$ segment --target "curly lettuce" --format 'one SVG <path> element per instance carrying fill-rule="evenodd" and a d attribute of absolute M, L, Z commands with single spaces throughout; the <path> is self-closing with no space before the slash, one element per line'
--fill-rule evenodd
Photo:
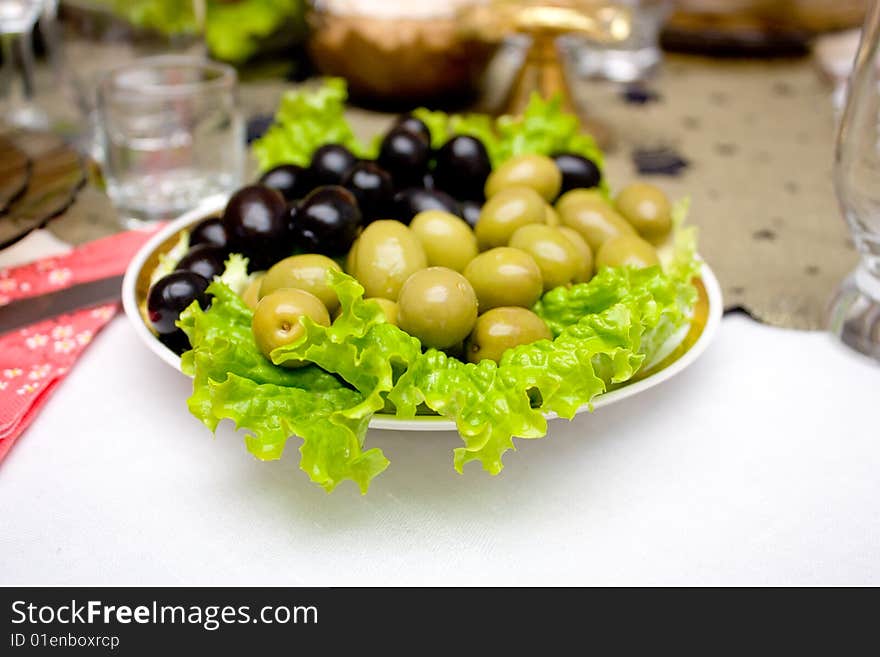
<path fill-rule="evenodd" d="M 300 42 L 306 33 L 305 16 L 305 0 L 241 0 L 234 2 L 212 0 L 208 3 L 205 30 L 206 42 L 213 56 L 224 61 L 239 63 L 244 62 L 256 54 L 265 40 L 283 30 L 284 36 L 288 41 Z"/>
<path fill-rule="evenodd" d="M 428 126 L 432 137 L 432 147 L 438 148 L 454 135 L 464 134 L 478 137 L 484 144 L 494 167 L 517 155 L 528 153 L 551 155 L 558 152 L 572 152 L 591 159 L 601 170 L 604 162 L 602 154 L 592 136 L 581 131 L 577 116 L 563 110 L 561 97 L 557 96 L 548 100 L 535 93 L 521 116 L 503 116 L 495 118 L 485 114 L 452 114 L 420 108 L 412 112 Z M 347 92 L 345 82 L 338 78 L 327 78 L 319 88 L 289 91 L 285 94 L 272 125 L 264 136 L 255 142 L 253 150 L 262 171 L 283 163 L 307 165 L 314 150 L 323 143 L 342 143 L 360 157 L 376 157 L 382 136 L 378 136 L 366 147 L 357 140 L 344 115 Z"/>
<path fill-rule="evenodd" d="M 274 36 L 282 36 L 289 43 L 299 43 L 306 34 L 305 16 L 305 0 L 208 0 L 205 5 L 205 17 L 199 15 L 193 2 L 177 0 L 92 0 L 92 4 L 102 7 L 139 28 L 151 30 L 172 37 L 198 34 L 203 19 L 206 44 L 214 58 L 235 63 L 243 63 L 258 52 L 266 40 Z"/>
<path fill-rule="evenodd" d="M 329 372 L 336 374 L 364 395 L 362 403 L 355 407 L 339 410 L 341 415 L 348 418 L 368 418 L 385 406 L 385 395 L 391 391 L 400 372 L 405 371 L 421 354 L 421 346 L 418 340 L 388 322 L 380 306 L 363 300 L 364 289 L 354 278 L 331 269 L 329 279 L 340 300 L 341 313 L 330 327 L 324 327 L 304 318 L 305 333 L 301 340 L 274 350 L 271 355 L 273 363 L 281 365 L 290 360 L 311 362 Z"/>
<path fill-rule="evenodd" d="M 248 287 L 256 278 L 256 273 L 248 273 L 249 259 L 237 253 L 232 253 L 224 264 L 224 271 L 219 277 L 220 281 L 238 295 L 242 295 Z"/>
<path fill-rule="evenodd" d="M 339 78 L 326 78 L 318 88 L 290 90 L 283 95 L 273 123 L 262 137 L 254 142 L 252 149 L 262 172 L 277 165 L 291 163 L 306 167 L 309 163 L 313 152 L 322 144 L 335 143 L 344 145 L 357 155 L 366 155 L 366 150 L 356 137 L 344 114 L 347 91 L 345 80 Z"/>
<path fill-rule="evenodd" d="M 694 234 L 687 234 L 666 269 L 603 268 L 590 282 L 551 290 L 533 308 L 551 328 L 553 338 L 507 350 L 497 366 L 494 362 L 464 363 L 436 349 L 423 350 L 418 340 L 386 321 L 379 305 L 363 299 L 363 289 L 353 278 L 334 270 L 328 279 L 341 301 L 341 313 L 329 328 L 302 318 L 304 331 L 299 340 L 271 352 L 271 362 L 257 350 L 250 328 L 252 313 L 220 279 L 208 288 L 214 300 L 206 311 L 193 304 L 179 321 L 194 347 L 181 358 L 184 371 L 194 376 L 193 394 L 189 401 L 190 411 L 213 431 L 221 419 L 231 419 L 247 432 L 246 447 L 260 459 L 279 459 L 290 435 L 302 437 L 301 468 L 317 483 L 329 491 L 348 478 L 364 491 L 389 462 L 379 450 L 364 447 L 369 418 L 381 411 L 406 419 L 428 410 L 455 421 L 464 445 L 454 450 L 453 466 L 460 472 L 470 461 L 477 461 L 491 474 L 502 471 L 504 453 L 515 448 L 513 438 L 535 439 L 546 435 L 548 412 L 568 419 L 611 387 L 630 380 L 670 337 L 687 323 L 697 294 L 690 280 L 696 266 L 690 245 Z M 311 364 L 295 370 L 280 366 L 293 359 Z"/>
<path fill-rule="evenodd" d="M 177 241 L 172 248 L 165 252 L 160 254 L 158 263 L 151 275 L 150 280 L 150 287 L 160 279 L 174 271 L 180 261 L 186 254 L 189 248 L 190 238 L 190 233 L 187 229 L 180 232 L 180 233 Z"/>
<path fill-rule="evenodd" d="M 523 114 L 518 116 L 502 116 L 495 119 L 483 114 L 448 115 L 442 112 L 419 108 L 412 113 L 427 124 L 432 134 L 432 146 L 437 148 L 454 135 L 465 134 L 479 138 L 484 144 L 494 167 L 515 156 L 528 153 L 550 155 L 559 152 L 572 152 L 592 160 L 601 170 L 604 163 L 603 155 L 592 136 L 582 131 L 578 117 L 563 110 L 561 96 L 545 99 L 534 92 Z"/>
<path fill-rule="evenodd" d="M 467 462 L 478 460 L 489 473 L 500 473 L 503 453 L 514 448 L 513 438 L 540 438 L 546 434 L 545 412 L 569 418 L 612 385 L 630 380 L 649 356 L 685 323 L 696 294 L 689 282 L 674 280 L 657 267 L 645 270 L 607 268 L 590 282 L 549 292 L 534 310 L 550 325 L 555 337 L 507 350 L 497 367 L 491 360 L 476 364 L 464 363 L 430 349 L 406 371 L 388 397 L 401 417 L 412 417 L 420 403 L 454 421 L 465 445 L 455 450 L 454 464 L 459 473 Z"/>
<path fill-rule="evenodd" d="M 198 33 L 199 27 L 199 21 L 193 2 L 182 2 L 178 0 L 93 0 L 93 4 L 101 7 L 105 7 L 116 15 L 122 17 L 133 25 L 142 28 L 156 31 L 162 34 L 175 36 Z"/>
<path fill-rule="evenodd" d="M 699 275 L 701 264 L 697 256 L 697 240 L 698 234 L 696 226 L 686 225 L 686 222 L 690 207 L 690 198 L 685 198 L 674 203 L 671 212 L 673 228 L 672 235 L 672 248 L 671 257 L 667 259 L 664 268 L 670 276 L 678 280 L 689 280 Z M 662 250 L 659 255 L 663 256 Z"/>
<path fill-rule="evenodd" d="M 302 440 L 300 466 L 315 483 L 331 491 L 343 480 L 353 480 L 365 493 L 371 480 L 388 466 L 388 461 L 379 449 L 363 449 L 369 416 L 350 417 L 339 411 L 361 405 L 365 395 L 342 382 L 339 378 L 315 365 L 294 369 L 279 368 L 265 358 L 256 346 L 251 330 L 252 313 L 238 296 L 217 279 L 207 288 L 213 299 L 210 307 L 204 311 L 195 303 L 183 313 L 178 323 L 187 335 L 193 348 L 181 358 L 182 370 L 193 377 L 193 393 L 188 402 L 189 410 L 213 432 L 222 419 L 231 419 L 237 427 L 248 432 L 245 440 L 248 451 L 261 460 L 280 459 L 289 436 L 298 435 Z"/>

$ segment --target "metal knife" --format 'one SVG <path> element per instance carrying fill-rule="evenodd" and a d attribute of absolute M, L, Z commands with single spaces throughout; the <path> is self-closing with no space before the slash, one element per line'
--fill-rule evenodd
<path fill-rule="evenodd" d="M 66 288 L 36 296 L 15 301 L 0 307 L 0 334 L 30 325 L 34 323 L 78 310 L 106 303 L 117 302 L 121 299 L 122 274 L 75 285 Z"/>

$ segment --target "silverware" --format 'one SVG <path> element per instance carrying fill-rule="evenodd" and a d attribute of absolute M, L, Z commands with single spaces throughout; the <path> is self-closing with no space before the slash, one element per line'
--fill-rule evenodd
<path fill-rule="evenodd" d="M 0 306 L 0 334 L 4 333 L 48 319 L 85 308 L 111 302 L 118 302 L 121 298 L 122 274 L 76 285 L 37 296 L 14 301 L 4 306 Z"/>

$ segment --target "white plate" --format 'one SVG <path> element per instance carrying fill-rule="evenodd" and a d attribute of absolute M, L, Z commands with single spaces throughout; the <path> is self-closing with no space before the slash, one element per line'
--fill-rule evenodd
<path fill-rule="evenodd" d="M 138 301 L 139 280 L 143 288 L 142 270 L 158 249 L 181 230 L 219 212 L 226 205 L 221 199 L 187 213 L 171 222 L 150 239 L 137 253 L 127 269 L 123 282 L 122 297 L 124 309 L 137 334 L 147 347 L 170 366 L 180 371 L 179 357 L 159 342 L 148 327 L 141 313 Z M 714 337 L 720 324 L 723 307 L 720 285 L 710 267 L 704 263 L 702 269 L 701 276 L 708 308 L 704 327 L 694 343 L 682 354 L 650 375 L 599 396 L 593 400 L 593 407 L 597 409 L 640 393 L 669 379 L 693 363 L 705 350 Z M 456 431 L 455 422 L 443 418 L 427 416 L 410 419 L 402 419 L 385 415 L 375 415 L 369 424 L 370 428 L 378 429 L 420 431 Z M 660 363 L 669 353 L 673 352 L 686 337 L 689 327 L 686 327 L 666 343 L 660 354 L 650 366 Z M 590 410 L 585 405 L 578 410 L 578 414 Z M 557 418 L 555 414 L 549 413 L 548 419 Z"/>

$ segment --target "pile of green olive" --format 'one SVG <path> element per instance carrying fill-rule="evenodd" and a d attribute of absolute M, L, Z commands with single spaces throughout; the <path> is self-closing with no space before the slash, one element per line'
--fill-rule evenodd
<path fill-rule="evenodd" d="M 484 187 L 485 201 L 473 228 L 461 217 L 441 209 L 429 209 L 416 213 L 409 225 L 393 219 L 375 219 L 362 228 L 346 256 L 337 259 L 317 254 L 294 255 L 281 260 L 257 276 L 242 298 L 254 310 L 253 331 L 258 347 L 267 356 L 276 348 L 298 339 L 304 329 L 299 318 L 306 316 L 325 327 L 339 311 L 339 300 L 327 283 L 328 270 L 344 270 L 364 286 L 365 298 L 379 305 L 387 320 L 420 340 L 424 347 L 446 350 L 474 363 L 486 359 L 498 362 L 506 349 L 552 337 L 547 325 L 530 309 L 548 289 L 587 281 L 602 267 L 628 266 L 647 267 L 659 264 L 656 247 L 667 239 L 672 228 L 671 205 L 662 190 L 641 181 L 627 186 L 609 203 L 599 190 L 573 187 L 566 179 L 567 171 L 562 162 L 540 155 L 522 155 L 509 160 L 489 174 Z M 301 362 L 286 362 L 287 367 L 301 366 Z"/>
<path fill-rule="evenodd" d="M 534 154 L 515 156 L 493 170 L 486 146 L 474 135 L 452 135 L 437 149 L 427 124 L 410 114 L 399 118 L 382 138 L 375 159 L 360 159 L 342 144 L 328 143 L 315 150 L 307 167 L 285 162 L 265 172 L 257 182 L 233 193 L 221 216 L 205 219 L 190 231 L 189 250 L 172 271 L 152 284 L 147 301 L 148 317 L 159 340 L 179 354 L 191 346 L 176 322 L 182 310 L 196 300 L 204 309 L 210 303 L 209 282 L 225 270 L 226 259 L 234 252 L 246 257 L 255 279 L 242 297 L 254 311 L 254 339 L 264 354 L 299 337 L 304 329 L 299 319 L 306 315 L 319 324 L 329 324 L 339 311 L 339 301 L 327 281 L 328 269 L 343 270 L 355 277 L 388 320 L 430 346 L 473 361 L 498 360 L 506 348 L 551 337 L 546 325 L 529 310 L 545 291 L 561 286 L 589 281 L 595 271 L 607 266 L 650 266 L 658 263 L 655 246 L 666 239 L 671 229 L 670 203 L 661 190 L 644 182 L 628 186 L 610 204 L 600 190 L 603 175 L 596 163 L 574 152 L 556 152 L 550 157 Z"/>

